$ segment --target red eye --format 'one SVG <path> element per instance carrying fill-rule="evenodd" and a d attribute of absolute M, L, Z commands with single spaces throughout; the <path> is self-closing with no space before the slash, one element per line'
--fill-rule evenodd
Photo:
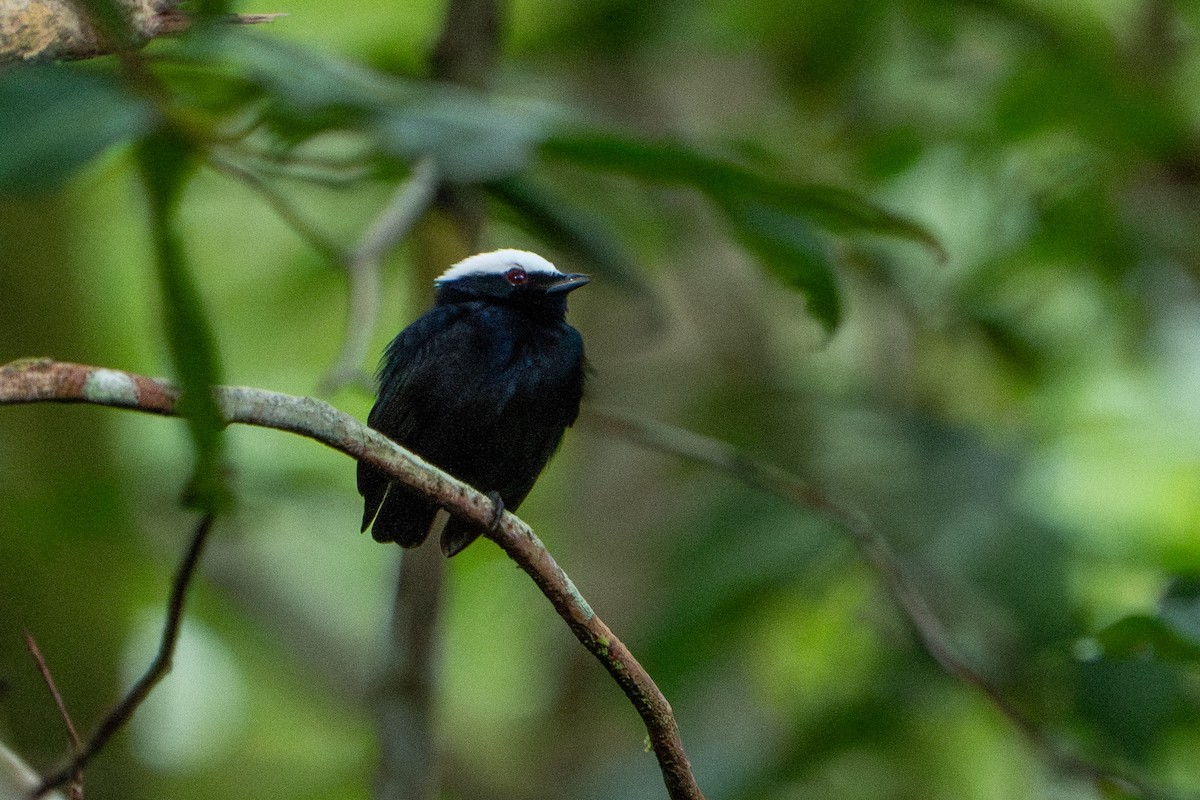
<path fill-rule="evenodd" d="M 523 285 L 527 282 L 528 278 L 526 271 L 519 267 L 514 267 L 505 272 L 504 275 L 509 284 L 515 286 Z"/>

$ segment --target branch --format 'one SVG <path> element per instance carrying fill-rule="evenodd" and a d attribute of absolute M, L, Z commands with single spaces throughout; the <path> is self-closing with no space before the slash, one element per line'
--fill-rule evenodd
<path fill-rule="evenodd" d="M 703 800 L 691 771 L 670 705 L 643 668 L 593 610 L 527 524 L 506 511 L 498 525 L 486 534 L 528 573 L 585 648 L 603 664 L 642 717 L 672 800 Z M 305 436 L 371 465 L 433 499 L 451 513 L 488 528 L 494 510 L 488 497 L 419 458 L 354 418 L 321 401 L 245 387 L 214 387 L 214 394 L 226 421 L 282 430 Z M 126 372 L 42 359 L 26 359 L 0 367 L 0 404 L 46 402 L 87 403 L 173 416 L 178 394 L 169 383 Z"/>
<path fill-rule="evenodd" d="M 41 785 L 41 777 L 14 752 L 0 742 L 0 799 L 9 800 L 26 797 Z M 46 796 L 43 800 L 67 800 L 62 793 L 55 792 Z"/>
<path fill-rule="evenodd" d="M 115 42 L 101 31 L 87 13 L 81 13 L 77 0 L 0 0 L 0 64 L 15 62 L 42 62 L 58 60 L 76 60 L 111 54 L 142 46 L 153 38 L 181 33 L 191 27 L 192 19 L 167 0 L 119 0 L 118 4 L 126 14 L 128 42 Z M 228 15 L 226 22 L 240 24 L 255 24 L 272 21 L 283 14 Z"/>
<path fill-rule="evenodd" d="M 27 648 L 35 663 L 57 707 L 65 726 L 73 754 L 78 754 L 82 748 L 82 743 L 44 656 L 30 632 L 26 630 L 24 634 Z M 70 778 L 69 797 L 73 800 L 83 800 L 83 773 L 81 767 L 74 771 Z"/>
<path fill-rule="evenodd" d="M 328 394 L 351 383 L 371 383 L 361 366 L 367 356 L 375 329 L 379 304 L 382 262 L 385 255 L 405 238 L 434 201 L 440 180 L 436 163 L 430 155 L 419 159 L 413 166 L 411 176 L 397 188 L 390 200 L 368 227 L 356 247 L 348 253 L 312 225 L 288 199 L 255 171 L 214 153 L 209 160 L 212 167 L 233 177 L 261 195 L 283 221 L 325 259 L 345 270 L 349 280 L 348 307 L 345 333 L 337 356 L 321 382 L 320 392 Z"/>
<path fill-rule="evenodd" d="M 439 743 L 435 730 L 439 658 L 439 635 L 443 606 L 444 561 L 437 547 L 425 547 L 405 552 L 401 560 L 393 605 L 388 648 L 375 695 L 380 729 L 380 755 L 374 797 L 412 800 L 428 800 L 439 797 L 440 760 Z"/>
<path fill-rule="evenodd" d="M 260 194 L 264 200 L 288 226 L 322 257 L 337 264 L 342 263 L 344 259 L 340 247 L 305 219 L 302 213 L 292 205 L 286 196 L 276 190 L 273 186 L 254 171 L 214 153 L 210 153 L 209 164 L 216 170 L 225 173 Z"/>
<path fill-rule="evenodd" d="M 427 155 L 416 162 L 408 179 L 400 185 L 387 205 L 367 229 L 358 245 L 344 262 L 349 281 L 348 309 L 345 335 L 338 355 L 322 381 L 322 391 L 331 392 L 344 385 L 358 381 L 362 374 L 362 364 L 367 355 L 375 329 L 379 303 L 382 261 L 387 252 L 404 239 L 433 201 L 440 181 L 440 173 L 433 158 Z"/>
<path fill-rule="evenodd" d="M 39 798 L 80 774 L 87 763 L 102 750 L 112 736 L 124 726 L 153 689 L 169 671 L 180 630 L 187 591 L 208 538 L 215 516 L 210 513 L 202 517 L 193 534 L 187 550 L 174 578 L 158 652 L 147 669 L 122 699 L 103 719 L 88 741 L 81 747 L 77 746 L 70 763 L 45 778 L 33 798 Z M 6 368 L 0 368 L 0 383 Z M 5 394 L 0 388 L 0 398 Z"/>
<path fill-rule="evenodd" d="M 588 419 L 653 449 L 679 456 L 717 469 L 796 506 L 810 509 L 824 515 L 848 533 L 862 556 L 875 571 L 915 631 L 924 649 L 947 674 L 984 695 L 1023 735 L 1061 771 L 1083 777 L 1099 785 L 1111 785 L 1128 794 L 1142 798 L 1157 797 L 1158 793 L 1138 780 L 1091 761 L 1056 742 L 957 651 L 950 634 L 888 544 L 864 516 L 839 504 L 819 489 L 773 465 L 755 459 L 718 440 L 672 426 L 636 420 L 611 411 L 588 408 Z"/>

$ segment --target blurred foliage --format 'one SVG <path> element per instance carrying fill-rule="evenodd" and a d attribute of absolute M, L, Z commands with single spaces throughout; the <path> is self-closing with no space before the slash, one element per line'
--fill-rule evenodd
<path fill-rule="evenodd" d="M 8 71 L 0 76 L 0 127 L 6 131 L 4 159 L 0 164 L 0 189 L 15 193 L 41 190 L 61 183 L 91 159 L 112 145 L 147 133 L 153 127 L 153 106 L 147 101 L 128 91 L 112 76 L 48 66 Z M 90 125 L 75 125 L 80 107 L 87 109 L 96 116 Z"/>
<path fill-rule="evenodd" d="M 592 360 L 591 402 L 707 434 L 826 488 L 887 537 L 965 659 L 1046 737 L 1034 744 L 979 692 L 941 672 L 837 525 L 702 466 L 633 445 L 583 417 L 522 511 L 589 599 L 668 692 L 702 787 L 716 798 L 1109 798 L 1117 788 L 1062 768 L 1046 741 L 1172 797 L 1200 797 L 1200 605 L 1200 93 L 1200 8 L 1167 0 L 940 2 L 521 0 L 506 7 L 504 52 L 487 94 L 425 79 L 444 6 L 292 0 L 287 17 L 249 31 L 212 22 L 126 58 L 0 72 L 0 360 L 44 355 L 175 377 L 193 392 L 214 379 L 310 394 L 337 352 L 347 305 L 344 275 L 311 241 L 350 250 L 417 158 L 432 155 L 452 187 L 481 190 L 485 245 L 530 247 L 598 279 L 571 304 Z M 64 753 L 62 725 L 23 645 L 22 627 L 37 637 L 80 728 L 90 727 L 138 667 L 192 522 L 179 501 L 193 476 L 223 477 L 234 497 L 192 602 L 175 674 L 88 773 L 95 794 L 124 797 L 368 797 L 377 754 L 372 690 L 385 642 L 396 552 L 358 535 L 352 464 L 309 443 L 266 431 L 217 431 L 202 401 L 187 425 L 90 408 L 0 408 L 0 743 L 41 768 Z M 445 798 L 661 797 L 660 779 L 633 710 L 527 581 L 484 541 L 451 562 L 442 698 Z M 439 230 L 428 224 L 387 260 L 376 351 L 428 302 L 427 277 L 415 269 Z M 348 387 L 330 399 L 363 418 L 372 398 Z M 193 10 L 216 20 L 227 4 L 201 1 Z"/>

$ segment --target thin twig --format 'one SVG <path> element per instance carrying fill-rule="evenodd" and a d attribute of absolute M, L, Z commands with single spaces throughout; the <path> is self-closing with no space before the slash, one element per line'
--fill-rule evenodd
<path fill-rule="evenodd" d="M 289 227 L 323 257 L 335 264 L 343 264 L 347 258 L 340 247 L 308 221 L 300 211 L 294 207 L 288 199 L 254 171 L 232 161 L 221 157 L 214 153 L 209 156 L 209 162 L 214 168 L 231 176 L 261 195 L 265 201 Z"/>
<path fill-rule="evenodd" d="M 272 22 L 278 19 L 289 16 L 288 12 L 277 12 L 273 13 L 239 14 L 229 14 L 224 17 L 222 21 L 232 24 L 237 24 L 252 25 Z"/>
<path fill-rule="evenodd" d="M 81 747 L 81 740 L 68 712 L 63 698 L 55 683 L 46 661 L 31 633 L 27 630 L 23 632 L 27 647 L 58 709 L 65 726 L 72 749 L 77 752 Z"/>
<path fill-rule="evenodd" d="M 703 800 L 681 742 L 671 707 L 644 669 L 599 617 L 528 526 L 507 511 L 488 535 L 531 577 L 583 645 L 606 667 L 643 719 L 671 800 Z M 287 431 L 311 438 L 385 472 L 392 478 L 428 496 L 451 513 L 485 528 L 492 524 L 493 506 L 490 498 L 426 462 L 354 418 L 321 401 L 245 387 L 214 387 L 213 391 L 226 421 Z M 174 416 L 179 392 L 169 383 L 126 372 L 44 359 L 25 359 L 0 367 L 0 404 L 46 402 L 87 403 Z"/>
<path fill-rule="evenodd" d="M 80 738 L 66 707 L 64 699 L 58 688 L 43 654 L 29 630 L 23 631 L 27 647 L 58 709 L 66 730 L 73 754 L 78 754 L 82 747 Z M 84 800 L 82 766 L 72 774 L 68 789 L 70 800 Z"/>
<path fill-rule="evenodd" d="M 317 252 L 330 262 L 343 268 L 348 276 L 348 307 L 345 332 L 339 352 L 320 384 L 319 390 L 326 395 L 352 383 L 370 384 L 370 376 L 361 369 L 370 347 L 377 319 L 381 289 L 381 265 L 385 254 L 405 238 L 434 199 L 439 179 L 435 161 L 429 156 L 416 161 L 410 178 L 399 186 L 388 203 L 368 227 L 357 246 L 348 253 L 322 233 L 282 194 L 256 172 L 232 161 L 213 154 L 209 159 L 213 167 L 232 176 L 260 194 L 270 207 Z"/>
<path fill-rule="evenodd" d="M 227 130 L 222 137 L 221 146 L 226 155 L 225 159 L 234 161 L 263 179 L 279 179 L 334 190 L 362 184 L 374 176 L 373 168 L 363 163 L 362 159 L 347 159 L 343 162 L 317 157 L 306 157 L 300 153 L 290 152 L 284 155 L 246 145 L 245 139 L 261 125 L 261 120 L 255 117 L 241 121 L 241 128 Z"/>
<path fill-rule="evenodd" d="M 414 165 L 410 177 L 399 186 L 387 204 L 368 227 L 356 247 L 348 253 L 321 232 L 281 193 L 255 171 L 233 161 L 213 154 L 209 159 L 213 167 L 240 181 L 259 194 L 287 225 L 328 261 L 345 269 L 349 284 L 346 329 L 339 352 L 320 385 L 320 391 L 327 394 L 351 383 L 369 384 L 369 378 L 361 367 L 369 351 L 377 320 L 381 287 L 380 272 L 384 256 L 407 236 L 421 216 L 433 202 L 440 179 L 435 160 L 429 156 L 419 159 Z"/>
<path fill-rule="evenodd" d="M 247 137 L 262 125 L 261 115 L 254 115 L 242 124 L 242 130 L 229 133 L 221 138 L 221 144 L 235 155 L 239 161 L 253 163 L 255 170 L 261 174 L 281 177 L 333 187 L 344 187 L 374 176 L 378 169 L 373 160 L 373 153 L 367 148 L 361 147 L 351 152 L 341 154 L 325 153 L 317 154 L 294 148 L 280 148 L 250 144 Z"/>
<path fill-rule="evenodd" d="M 79 748 L 68 764 L 45 778 L 33 797 L 37 798 L 64 784 L 102 750 L 112 736 L 123 727 L 159 681 L 170 671 L 172 659 L 179 635 L 187 592 L 197 567 L 215 518 L 215 514 L 209 513 L 201 518 L 192 536 L 187 550 L 179 566 L 172 584 L 166 618 L 157 653 L 147 669 L 116 706 L 111 709 L 85 744 Z"/>
<path fill-rule="evenodd" d="M 984 695 L 1048 760 L 1064 773 L 1075 774 L 1098 784 L 1110 784 L 1125 792 L 1144 798 L 1159 797 L 1159 792 L 1138 780 L 1093 762 L 1057 742 L 1005 696 L 1003 692 L 956 650 L 952 637 L 886 541 L 862 515 L 838 503 L 821 490 L 775 466 L 746 455 L 727 443 L 684 429 L 635 419 L 611 410 L 589 407 L 585 418 L 645 446 L 718 469 L 754 487 L 777 496 L 791 504 L 822 513 L 849 534 L 860 553 L 878 575 L 914 629 L 924 649 L 947 674 Z"/>
<path fill-rule="evenodd" d="M 358 245 L 345 261 L 349 284 L 346 329 L 339 352 L 320 385 L 320 392 L 328 394 L 350 383 L 365 382 L 362 365 L 368 354 L 376 325 L 380 299 L 381 269 L 384 256 L 405 238 L 434 200 L 440 179 L 440 172 L 434 159 L 427 155 L 416 162 L 408 179 L 400 185 L 388 203 L 367 229 Z"/>

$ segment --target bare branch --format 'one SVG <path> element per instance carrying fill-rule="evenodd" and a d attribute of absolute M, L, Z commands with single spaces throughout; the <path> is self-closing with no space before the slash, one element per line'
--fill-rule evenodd
<path fill-rule="evenodd" d="M 285 12 L 276 12 L 274 13 L 242 14 L 231 14 L 226 17 L 225 21 L 230 24 L 241 24 L 246 25 L 268 23 L 289 15 Z"/>
<path fill-rule="evenodd" d="M 407 181 L 400 185 L 389 202 L 367 229 L 358 245 L 345 263 L 349 281 L 348 309 L 345 332 L 339 353 L 321 383 L 321 391 L 328 393 L 350 383 L 359 382 L 363 375 L 362 365 L 367 355 L 375 329 L 379 305 L 382 260 L 386 254 L 406 237 L 434 200 L 440 179 L 440 173 L 433 158 L 426 156 L 416 162 Z"/>
<path fill-rule="evenodd" d="M 956 650 L 952 637 L 886 541 L 862 515 L 836 502 L 821 490 L 768 463 L 750 457 L 724 442 L 671 426 L 637 420 L 612 411 L 588 407 L 587 418 L 648 447 L 713 467 L 797 506 L 823 514 L 848 533 L 864 559 L 870 564 L 914 629 L 925 650 L 947 674 L 984 695 L 1052 764 L 1065 773 L 1078 775 L 1097 784 L 1114 786 L 1135 797 L 1152 798 L 1160 794 L 1136 779 L 1089 760 L 1058 743 L 1006 697 L 1003 692 Z"/>
<path fill-rule="evenodd" d="M 140 47 L 153 38 L 178 34 L 191 26 L 192 18 L 175 8 L 176 3 L 168 0 L 120 0 L 119 4 L 126 13 L 130 41 L 122 43 L 112 41 L 102 33 L 75 0 L 0 0 L 0 63 L 83 59 L 126 51 L 133 47 Z M 283 14 L 229 15 L 227 22 L 241 24 L 255 24 L 272 21 Z"/>
<path fill-rule="evenodd" d="M 580 641 L 604 665 L 643 719 L 670 797 L 674 800 L 702 800 L 703 796 L 692 774 L 670 705 L 644 669 L 595 612 L 528 525 L 508 512 L 486 536 L 500 546 L 533 580 Z M 392 477 L 438 501 L 449 512 L 487 528 L 491 521 L 493 505 L 485 495 L 424 461 L 352 417 L 321 401 L 244 387 L 214 387 L 214 393 L 227 422 L 273 428 L 306 436 L 386 472 Z M 0 367 L 0 404 L 44 402 L 88 403 L 172 416 L 178 393 L 169 383 L 126 372 L 47 360 L 27 359 Z"/>
<path fill-rule="evenodd" d="M 433 203 L 440 179 L 434 158 L 426 156 L 414 164 L 410 177 L 398 187 L 389 201 L 365 231 L 356 247 L 348 253 L 318 229 L 295 206 L 256 171 L 214 153 L 209 160 L 214 169 L 225 173 L 257 192 L 285 223 L 326 260 L 345 269 L 349 284 L 346 326 L 339 352 L 320 385 L 321 393 L 331 393 L 346 385 L 358 383 L 370 386 L 370 377 L 361 367 L 367 356 L 375 330 L 380 298 L 382 261 L 389 251 L 405 239 L 422 215 Z"/>
<path fill-rule="evenodd" d="M 41 797 L 79 774 L 87 763 L 102 750 L 112 736 L 123 727 L 153 689 L 169 671 L 180 631 L 187 591 L 195 572 L 215 518 L 210 512 L 200 519 L 174 578 L 168 604 L 167 614 L 157 653 L 149 666 L 122 699 L 103 719 L 95 731 L 82 747 L 78 747 L 70 763 L 45 778 L 33 797 Z"/>
<path fill-rule="evenodd" d="M 24 634 L 26 645 L 58 709 L 66 729 L 73 754 L 78 754 L 82 748 L 82 743 L 66 707 L 65 702 L 54 680 L 44 656 L 30 632 L 26 630 Z M 70 800 L 83 800 L 83 774 L 81 766 L 72 774 L 68 789 Z"/>
<path fill-rule="evenodd" d="M 260 194 L 264 200 L 289 227 L 323 257 L 336 264 L 342 264 L 345 259 L 340 247 L 308 221 L 299 210 L 294 207 L 289 200 L 256 172 L 230 160 L 211 153 L 208 161 L 213 168 L 234 178 Z"/>

